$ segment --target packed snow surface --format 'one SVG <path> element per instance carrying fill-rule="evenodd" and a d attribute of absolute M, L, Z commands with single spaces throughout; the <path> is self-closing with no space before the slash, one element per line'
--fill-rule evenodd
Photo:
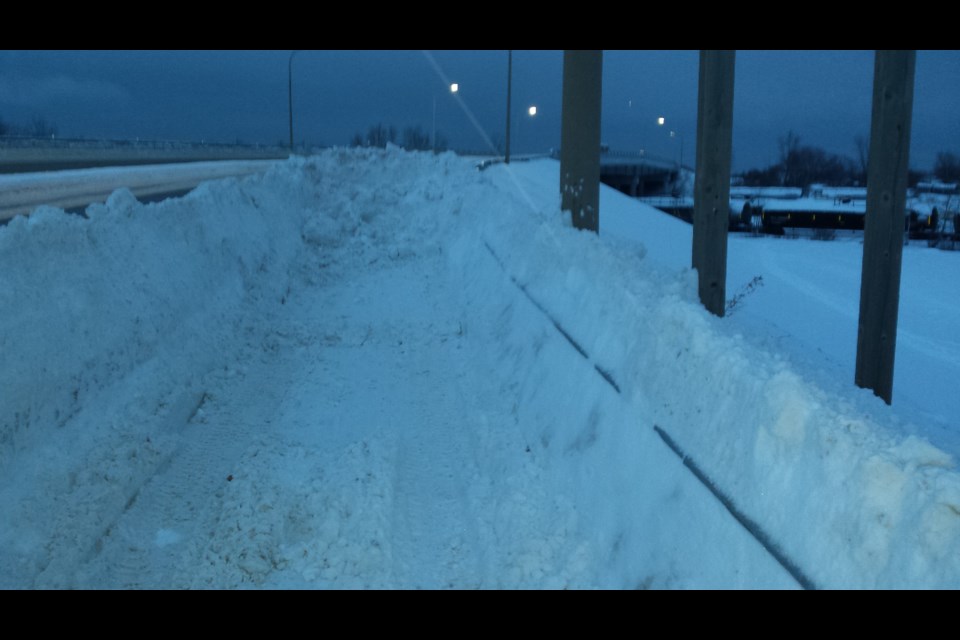
<path fill-rule="evenodd" d="M 727 318 L 712 317 L 697 303 L 688 225 L 604 188 L 600 235 L 575 231 L 559 208 L 558 163 L 547 160 L 478 169 L 466 158 L 388 150 L 338 150 L 277 163 L 264 174 L 205 183 L 184 197 L 144 206 L 123 188 L 82 217 L 45 207 L 0 229 L 0 510 L 0 588 L 633 588 L 960 587 L 960 476 L 957 472 L 957 362 L 956 254 L 907 246 L 894 404 L 891 408 L 852 383 L 861 244 L 731 237 Z"/>

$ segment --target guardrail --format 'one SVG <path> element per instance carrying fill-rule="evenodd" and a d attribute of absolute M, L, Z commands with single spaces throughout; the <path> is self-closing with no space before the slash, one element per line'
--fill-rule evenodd
<path fill-rule="evenodd" d="M 0 135 L 0 149 L 5 148 L 125 148 L 131 147 L 161 149 L 212 148 L 289 150 L 286 146 L 279 144 L 270 145 L 257 143 L 201 141 L 165 140 L 141 139 L 99 139 L 58 137 L 54 136 L 46 137 L 15 135 Z"/>
<path fill-rule="evenodd" d="M 290 149 L 277 145 L 249 145 L 220 143 L 143 140 L 93 140 L 62 138 L 43 138 L 12 136 L 1 136 L 0 141 L 0 173 L 18 173 L 115 166 L 225 160 L 283 159 L 290 155 Z"/>

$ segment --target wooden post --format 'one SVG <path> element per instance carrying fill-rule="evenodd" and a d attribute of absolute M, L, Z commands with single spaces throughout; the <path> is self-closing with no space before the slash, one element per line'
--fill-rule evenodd
<path fill-rule="evenodd" d="M 905 229 L 905 205 L 908 174 L 916 51 L 876 51 L 875 62 L 871 131 L 867 181 L 867 196 L 855 380 L 858 386 L 871 389 L 889 405 L 892 401 L 892 394 L 903 242 Z"/>
<path fill-rule="evenodd" d="M 564 51 L 563 77 L 560 170 L 560 188 L 562 196 L 561 209 L 571 212 L 574 227 L 599 232 L 599 204 L 601 127 L 602 51 L 568 51 Z"/>
<path fill-rule="evenodd" d="M 702 304 L 715 315 L 722 317 L 725 311 L 725 291 L 731 160 L 735 58 L 735 51 L 704 50 L 700 52 L 696 170 L 694 196 L 692 266 L 699 274 L 699 296 Z"/>

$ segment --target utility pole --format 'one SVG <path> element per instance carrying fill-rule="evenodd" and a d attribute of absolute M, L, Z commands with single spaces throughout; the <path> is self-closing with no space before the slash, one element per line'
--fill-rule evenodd
<path fill-rule="evenodd" d="M 876 51 L 867 181 L 867 193 L 855 380 L 858 386 L 870 389 L 888 404 L 892 403 L 892 395 L 903 243 L 905 228 L 905 203 L 908 175 L 916 51 Z"/>
<path fill-rule="evenodd" d="M 561 129 L 560 170 L 561 209 L 571 212 L 574 227 L 599 233 L 599 204 L 601 128 L 602 64 L 602 50 L 580 51 L 564 50 Z"/>
<path fill-rule="evenodd" d="M 725 314 L 725 296 L 730 177 L 731 163 L 735 57 L 735 51 L 704 50 L 700 52 L 697 137 L 696 146 L 696 170 L 694 195 L 692 265 L 698 272 L 698 286 L 700 302 L 712 313 L 721 317 Z"/>

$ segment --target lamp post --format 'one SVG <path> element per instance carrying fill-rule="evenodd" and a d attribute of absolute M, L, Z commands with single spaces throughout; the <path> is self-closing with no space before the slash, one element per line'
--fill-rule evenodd
<path fill-rule="evenodd" d="M 508 63 L 507 86 L 506 119 L 506 131 L 505 154 L 505 164 L 509 164 L 510 160 L 510 142 L 511 100 L 512 78 L 512 50 L 508 50 Z"/>
<path fill-rule="evenodd" d="M 671 130 L 669 135 L 672 137 L 678 137 L 680 140 L 680 150 L 679 163 L 681 171 L 683 167 L 683 151 L 684 145 L 682 136 L 679 132 Z"/>
<path fill-rule="evenodd" d="M 431 146 L 434 153 L 436 153 L 436 125 L 437 103 L 436 93 L 434 94 L 433 101 L 433 119 L 432 123 Z M 449 88 L 451 94 L 457 94 L 459 90 L 459 83 L 452 83 Z"/>
<path fill-rule="evenodd" d="M 679 138 L 680 142 L 679 168 L 682 172 L 683 160 L 683 137 L 678 131 L 674 130 L 670 130 L 669 134 L 671 138 Z M 665 123 L 665 118 L 661 116 L 662 117 L 658 117 L 657 122 L 658 126 L 663 126 Z"/>
<path fill-rule="evenodd" d="M 300 50 L 295 50 L 290 53 L 288 64 L 288 95 L 289 117 L 289 144 L 291 152 L 293 151 L 294 143 L 293 120 L 292 95 L 292 62 L 294 57 Z"/>
<path fill-rule="evenodd" d="M 518 146 L 520 139 L 520 133 L 523 116 L 522 114 L 518 119 L 516 131 L 516 135 Z M 527 115 L 531 118 L 535 117 L 537 114 L 537 108 L 535 105 L 531 105 L 526 111 Z"/>

